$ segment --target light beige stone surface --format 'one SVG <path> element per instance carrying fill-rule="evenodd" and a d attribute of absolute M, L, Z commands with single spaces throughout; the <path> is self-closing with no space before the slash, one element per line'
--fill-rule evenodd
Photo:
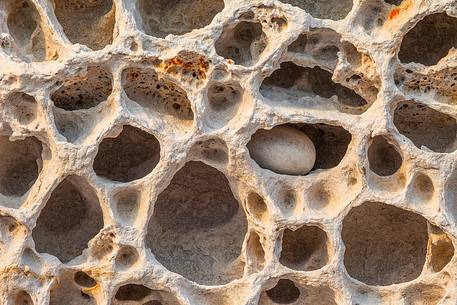
<path fill-rule="evenodd" d="M 43 0 L 0 0 L 0 304 L 11 305 L 264 305 L 276 304 L 315 305 L 457 305 L 457 259 L 454 255 L 457 235 L 457 0 Z"/>

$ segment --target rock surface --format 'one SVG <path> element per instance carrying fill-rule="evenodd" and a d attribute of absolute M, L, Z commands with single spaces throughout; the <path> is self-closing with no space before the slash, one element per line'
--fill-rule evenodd
<path fill-rule="evenodd" d="M 457 0 L 1 0 L 0 9 L 0 303 L 8 305 L 309 305 L 457 305 L 457 258 L 455 254 L 457 230 Z"/>

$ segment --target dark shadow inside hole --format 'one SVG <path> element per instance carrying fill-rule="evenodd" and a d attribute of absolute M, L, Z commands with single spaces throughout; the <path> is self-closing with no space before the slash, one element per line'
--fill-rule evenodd
<path fill-rule="evenodd" d="M 290 304 L 295 302 L 300 296 L 300 290 L 296 287 L 294 282 L 290 280 L 286 279 L 280 279 L 275 287 L 271 289 L 266 291 L 266 293 L 270 299 L 274 302 L 278 304 Z"/>
<path fill-rule="evenodd" d="M 226 28 L 217 41 L 215 46 L 217 54 L 227 59 L 233 60 L 235 64 L 247 66 L 253 65 L 258 59 L 266 47 L 266 36 L 262 29 L 262 26 L 260 22 L 242 21 L 232 28 Z"/>
<path fill-rule="evenodd" d="M 262 94 L 268 98 L 270 91 L 278 90 L 274 88 L 290 89 L 285 91 L 288 92 L 292 98 L 298 91 L 301 95 L 310 94 L 317 95 L 326 98 L 330 98 L 333 96 L 337 96 L 339 102 L 346 106 L 355 107 L 362 107 L 367 105 L 367 102 L 353 90 L 343 86 L 337 83 L 333 82 L 331 73 L 317 66 L 313 68 L 299 66 L 291 62 L 284 62 L 280 64 L 280 69 L 276 70 L 268 77 L 263 80 L 260 90 Z"/>
<path fill-rule="evenodd" d="M 339 164 L 346 154 L 349 145 L 352 139 L 352 135 L 347 130 L 340 126 L 331 125 L 320 123 L 316 124 L 300 124 L 292 125 L 301 130 L 311 139 L 314 144 L 316 151 L 316 161 L 312 170 L 321 169 L 327 169 L 335 167 Z"/>
<path fill-rule="evenodd" d="M 40 215 L 34 228 L 32 234 L 38 252 L 51 254 L 57 257 L 65 263 L 77 256 L 86 248 L 89 241 L 100 231 L 103 226 L 103 218 L 102 213 L 97 196 L 94 190 L 82 177 L 70 176 L 60 183 L 52 193 Z"/>
<path fill-rule="evenodd" d="M 436 13 L 427 16 L 420 21 L 404 36 L 398 55 L 401 62 L 406 63 L 416 62 L 429 66 L 437 64 L 442 58 L 446 56 L 451 48 L 457 48 L 457 18 L 449 16 L 445 13 Z"/>
<path fill-rule="evenodd" d="M 372 142 L 368 150 L 368 157 L 370 168 L 373 172 L 380 176 L 389 176 L 394 174 L 401 167 L 402 163 L 402 157 L 395 146 L 387 141 L 383 136 L 375 136 L 372 140 Z"/>
<path fill-rule="evenodd" d="M 281 264 L 292 269 L 309 271 L 322 268 L 328 261 L 327 239 L 327 235 L 321 228 L 314 226 L 302 226 L 302 227 L 294 231 L 287 229 L 283 232 L 282 249 L 280 259 Z"/>
<path fill-rule="evenodd" d="M 120 301 L 137 301 L 141 300 L 151 294 L 154 291 L 149 288 L 143 285 L 133 284 L 122 285 L 116 292 L 115 298 Z"/>
<path fill-rule="evenodd" d="M 411 140 L 415 146 L 421 149 L 423 145 L 434 152 L 445 153 L 455 151 L 456 145 L 457 124 L 456 119 L 446 114 L 433 109 L 423 104 L 413 101 L 404 101 L 397 105 L 394 112 L 394 123 L 399 132 Z"/>
<path fill-rule="evenodd" d="M 344 264 L 350 276 L 369 285 L 379 285 L 384 286 L 406 282 L 413 280 L 420 275 L 426 259 L 428 238 L 427 225 L 426 219 L 419 215 L 390 205 L 374 202 L 369 202 L 353 208 L 343 220 L 342 238 L 345 245 Z"/>
<path fill-rule="evenodd" d="M 81 271 L 77 271 L 74 275 L 74 280 L 78 285 L 88 288 L 93 287 L 98 284 L 97 283 L 95 280 L 86 273 Z"/>
<path fill-rule="evenodd" d="M 10 141 L 7 136 L 0 136 L 0 193 L 6 196 L 11 196 L 16 197 L 24 195 L 33 185 L 38 177 L 39 173 L 41 169 L 42 151 L 43 148 L 41 142 L 34 137 L 29 137 L 23 140 Z"/>
<path fill-rule="evenodd" d="M 242 266 L 238 260 L 247 227 L 246 215 L 233 194 L 228 181 L 224 174 L 212 167 L 200 162 L 190 161 L 176 173 L 167 188 L 158 196 L 152 217 L 149 222 L 146 242 L 159 262 L 163 264 L 168 270 L 178 273 L 195 282 L 211 285 L 227 283 L 243 274 Z"/>
<path fill-rule="evenodd" d="M 135 127 L 124 125 L 121 133 L 116 138 L 106 138 L 100 143 L 98 151 L 94 161 L 93 167 L 96 174 L 114 181 L 127 182 L 142 178 L 151 172 L 156 166 L 160 159 L 160 145 L 158 141 L 153 135 Z"/>

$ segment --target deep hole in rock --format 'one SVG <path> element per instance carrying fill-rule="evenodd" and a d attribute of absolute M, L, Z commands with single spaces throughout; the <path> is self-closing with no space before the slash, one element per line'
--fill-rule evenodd
<path fill-rule="evenodd" d="M 6 196 L 11 196 L 15 197 L 24 195 L 32 186 L 38 177 L 41 170 L 42 157 L 41 156 L 43 147 L 41 142 L 34 137 L 29 137 L 23 140 L 10 141 L 7 136 L 0 136 L 0 193 Z"/>
<path fill-rule="evenodd" d="M 29 0 L 7 0 L 5 4 L 8 15 L 7 20 L 7 25 L 10 33 L 19 49 L 27 55 L 31 55 L 34 61 L 41 61 L 46 60 L 46 45 L 43 31 L 40 24 L 41 19 L 35 5 Z"/>
<path fill-rule="evenodd" d="M 335 66 L 338 59 L 338 52 L 342 49 L 341 38 L 342 38 L 340 34 L 333 30 L 328 28 L 311 28 L 308 32 L 303 33 L 298 36 L 297 39 L 288 46 L 288 51 L 297 55 L 311 56 L 320 63 L 326 66 Z"/>
<path fill-rule="evenodd" d="M 394 123 L 399 132 L 411 140 L 415 146 L 421 149 L 423 146 L 435 152 L 444 153 L 451 152 L 456 149 L 456 144 L 457 124 L 456 119 L 446 114 L 433 109 L 423 104 L 413 101 L 405 101 L 398 104 L 394 112 Z"/>
<path fill-rule="evenodd" d="M 74 281 L 79 285 L 82 287 L 84 287 L 89 288 L 94 286 L 97 285 L 97 282 L 91 277 L 86 273 L 81 271 L 77 271 L 74 275 Z"/>
<path fill-rule="evenodd" d="M 25 291 L 22 290 L 22 291 L 17 292 L 15 296 L 15 300 L 14 305 L 34 305 L 34 303 L 29 293 Z"/>
<path fill-rule="evenodd" d="M 402 157 L 395 146 L 388 141 L 385 137 L 381 136 L 375 136 L 372 140 L 371 144 L 368 149 L 368 157 L 370 169 L 375 173 L 380 176 L 389 176 L 394 174 L 401 167 L 402 163 Z"/>
<path fill-rule="evenodd" d="M 390 205 L 374 202 L 367 202 L 360 206 L 352 208 L 343 221 L 342 238 L 345 245 L 344 264 L 350 276 L 368 285 L 379 285 L 383 286 L 411 281 L 420 275 L 426 259 L 428 236 L 426 219 L 419 215 Z"/>
<path fill-rule="evenodd" d="M 288 51 L 292 52 L 301 53 L 305 52 L 305 49 L 307 45 L 307 39 L 308 41 L 307 34 L 300 34 L 294 42 L 288 46 Z"/>
<path fill-rule="evenodd" d="M 69 111 L 81 109 L 88 109 L 96 106 L 108 98 L 112 91 L 112 79 L 111 72 L 106 68 L 102 66 L 89 66 L 84 74 L 72 77 L 64 82 L 62 86 L 51 94 L 51 98 L 56 107 Z"/>
<path fill-rule="evenodd" d="M 261 94 L 266 97 L 275 99 L 275 95 L 278 90 L 285 93 L 289 99 L 294 100 L 307 95 L 316 96 L 320 96 L 324 98 L 330 98 L 335 95 L 340 103 L 346 106 L 356 108 L 367 106 L 367 102 L 353 90 L 343 86 L 337 83 L 333 82 L 331 73 L 317 66 L 313 68 L 299 66 L 291 62 L 282 62 L 279 69 L 277 69 L 269 76 L 263 80 L 260 90 Z"/>
<path fill-rule="evenodd" d="M 202 28 L 210 24 L 213 19 L 218 13 L 224 9 L 224 0 L 177 0 L 173 1 L 165 0 L 152 1 L 148 0 L 139 0 L 138 7 L 142 20 L 143 29 L 147 35 L 163 38 L 169 34 L 180 35 L 193 31 L 191 30 Z"/>
<path fill-rule="evenodd" d="M 215 46 L 217 54 L 227 59 L 233 60 L 235 64 L 246 66 L 250 66 L 255 64 L 265 49 L 267 44 L 266 40 L 266 36 L 262 29 L 262 26 L 260 22 L 246 21 L 241 21 L 234 26 L 225 28 L 222 34 L 216 42 Z"/>
<path fill-rule="evenodd" d="M 399 5 L 404 1 L 402 0 L 384 0 L 384 2 L 392 5 Z"/>
<path fill-rule="evenodd" d="M 100 0 L 96 1 L 78 0 L 54 0 L 54 12 L 66 35 L 72 43 L 79 43 L 87 46 L 93 50 L 99 50 L 112 43 L 115 20 L 115 13 L 116 9 L 113 0 Z"/>
<path fill-rule="evenodd" d="M 153 135 L 135 127 L 124 125 L 121 133 L 116 138 L 106 138 L 100 143 L 97 155 L 96 155 L 93 166 L 95 173 L 100 176 L 116 181 L 123 182 L 129 182 L 144 177 L 152 171 L 158 163 L 160 159 L 160 145 L 158 141 Z"/>
<path fill-rule="evenodd" d="M 352 135 L 347 130 L 340 126 L 330 125 L 322 123 L 316 124 L 296 124 L 294 126 L 304 132 L 313 142 L 316 150 L 316 160 L 312 170 L 321 169 L 327 169 L 335 167 L 339 164 L 346 154 L 349 145 L 352 139 Z"/>
<path fill-rule="evenodd" d="M 316 18 L 338 20 L 344 19 L 349 12 L 351 11 L 353 4 L 352 0 L 302 0 L 281 0 L 281 2 L 290 4 L 298 7 L 304 10 Z"/>
<path fill-rule="evenodd" d="M 194 116 L 190 102 L 185 91 L 173 82 L 159 76 L 154 70 L 145 68 L 126 68 L 122 74 L 122 82 L 123 88 L 128 98 L 133 101 L 146 108 L 165 114 L 173 116 L 182 121 L 192 121 Z"/>
<path fill-rule="evenodd" d="M 149 301 L 143 304 L 144 305 L 162 305 L 163 303 L 157 300 L 151 300 L 153 301 Z"/>
<path fill-rule="evenodd" d="M 290 280 L 286 279 L 280 279 L 276 285 L 276 286 L 266 291 L 266 293 L 270 299 L 274 302 L 278 304 L 291 304 L 295 302 L 300 296 L 300 290 L 296 287 L 294 282 Z"/>
<path fill-rule="evenodd" d="M 44 208 L 41 212 L 32 234 L 38 252 L 51 254 L 59 258 L 62 262 L 66 263 L 75 257 L 80 255 L 87 246 L 90 239 L 97 235 L 103 226 L 103 217 L 98 198 L 94 190 L 83 178 L 75 176 L 69 176 L 58 185 L 53 191 Z"/>
<path fill-rule="evenodd" d="M 143 299 L 149 295 L 153 292 L 153 290 L 143 285 L 133 284 L 126 284 L 128 285 L 121 286 L 117 291 L 115 295 L 115 299 L 122 301 L 138 301 Z"/>
<path fill-rule="evenodd" d="M 36 118 L 37 112 L 37 103 L 34 97 L 25 93 L 21 92 L 13 92 L 8 95 L 6 102 L 8 106 L 9 114 L 13 116 L 17 119 L 19 123 L 25 125 L 30 123 Z"/>
<path fill-rule="evenodd" d="M 450 49 L 457 48 L 457 18 L 449 16 L 445 13 L 436 13 L 427 16 L 417 23 L 404 37 L 398 55 L 401 62 L 406 63 L 414 62 L 429 66 L 437 64 L 441 59 L 447 55 Z"/>
<path fill-rule="evenodd" d="M 247 229 L 246 215 L 233 195 L 226 177 L 219 171 L 201 162 L 191 161 L 176 173 L 168 187 L 158 196 L 152 217 L 149 222 L 148 231 L 146 241 L 158 261 L 171 271 L 178 273 L 191 280 L 201 284 L 213 285 L 227 283 L 243 274 L 243 266 L 239 259 L 242 245 Z"/>
<path fill-rule="evenodd" d="M 305 225 L 294 231 L 287 229 L 284 231 L 282 241 L 282 249 L 280 259 L 281 264 L 292 269 L 308 271 L 320 269 L 328 262 L 327 235 L 323 230 L 316 226 L 311 226 Z"/>
<path fill-rule="evenodd" d="M 67 272 L 61 275 L 55 285 L 51 290 L 50 295 L 49 305 L 95 305 L 97 304 L 94 297 L 87 292 L 83 291 L 83 288 L 75 283 L 71 272 Z"/>

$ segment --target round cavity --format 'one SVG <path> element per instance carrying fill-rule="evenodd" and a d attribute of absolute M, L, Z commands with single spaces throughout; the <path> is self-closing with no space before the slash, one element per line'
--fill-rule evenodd
<path fill-rule="evenodd" d="M 342 238 L 345 245 L 344 264 L 350 276 L 368 285 L 384 286 L 406 282 L 414 280 L 421 274 L 427 254 L 428 232 L 426 219 L 415 213 L 382 203 L 374 202 L 369 202 L 353 208 L 343 220 Z"/>
<path fill-rule="evenodd" d="M 298 300 L 300 296 L 300 290 L 296 287 L 294 282 L 288 279 L 280 279 L 275 287 L 271 288 L 271 289 L 266 291 L 267 296 L 274 302 L 278 304 L 291 304 Z"/>
<path fill-rule="evenodd" d="M 123 182 L 128 182 L 139 179 L 149 174 L 155 167 L 158 163 L 160 158 L 160 145 L 157 139 L 152 135 L 138 128 L 126 125 L 118 136 L 114 138 L 106 138 L 100 143 L 97 154 L 94 161 L 93 167 L 96 174 L 114 181 Z"/>
<path fill-rule="evenodd" d="M 388 176 L 392 175 L 398 171 L 402 164 L 402 157 L 395 146 L 387 141 L 383 136 L 375 136 L 372 140 L 372 142 L 368 150 L 368 157 L 370 169 L 375 173 L 380 176 Z"/>
<path fill-rule="evenodd" d="M 78 285 L 88 288 L 93 287 L 98 284 L 97 283 L 95 280 L 86 273 L 81 271 L 79 271 L 74 274 L 74 280 Z"/>
<path fill-rule="evenodd" d="M 130 246 L 123 246 L 119 251 L 117 255 L 115 260 L 116 264 L 117 265 L 121 268 L 128 268 L 135 264 L 137 261 L 139 257 L 139 255 L 137 251 L 134 247 Z"/>

